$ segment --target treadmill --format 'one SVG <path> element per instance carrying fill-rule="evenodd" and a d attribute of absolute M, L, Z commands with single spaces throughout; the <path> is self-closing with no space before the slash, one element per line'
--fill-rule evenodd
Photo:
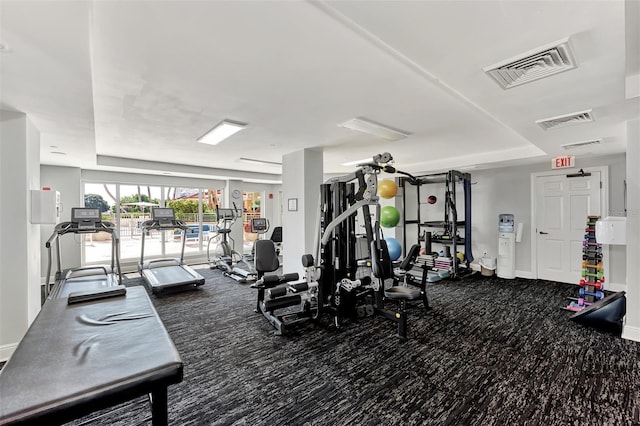
<path fill-rule="evenodd" d="M 67 297 L 71 294 L 81 294 L 107 292 L 117 289 L 122 289 L 122 277 L 119 258 L 119 238 L 115 223 L 101 220 L 101 211 L 97 208 L 72 208 L 71 215 L 71 221 L 59 223 L 55 226 L 54 231 L 45 244 L 48 251 L 48 264 L 45 287 L 45 300 Z M 61 263 L 60 237 L 69 234 L 93 234 L 102 232 L 110 234 L 112 243 L 111 262 L 109 266 L 96 265 L 72 268 L 62 270 Z M 50 281 L 52 265 L 52 246 L 54 242 L 57 256 L 57 270 L 55 274 L 55 283 L 52 290 Z"/>
<path fill-rule="evenodd" d="M 142 223 L 142 231 L 141 256 L 138 269 L 145 282 L 154 294 L 159 294 L 196 288 L 205 283 L 205 278 L 184 263 L 184 253 L 186 241 L 186 233 L 191 230 L 184 222 L 175 219 L 175 213 L 173 208 L 160 208 L 154 207 L 152 211 L 152 219 Z M 182 246 L 180 259 L 172 258 L 155 259 L 147 261 L 144 260 L 145 237 L 151 230 L 166 231 L 172 231 L 176 229 L 181 229 Z"/>

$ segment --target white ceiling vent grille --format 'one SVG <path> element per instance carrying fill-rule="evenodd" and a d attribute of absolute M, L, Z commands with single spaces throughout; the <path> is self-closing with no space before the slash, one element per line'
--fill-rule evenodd
<path fill-rule="evenodd" d="M 538 120 L 536 120 L 536 123 L 545 130 L 554 129 L 585 123 L 592 122 L 595 120 L 591 109 L 588 110 L 582 111 L 554 117 Z"/>
<path fill-rule="evenodd" d="M 504 90 L 536 80 L 576 68 L 577 64 L 569 44 L 569 39 L 565 38 L 554 43 L 537 48 L 528 52 L 487 67 L 482 70 L 495 80 Z"/>
<path fill-rule="evenodd" d="M 591 140 L 585 141 L 566 144 L 561 145 L 561 147 L 567 150 L 572 149 L 579 148 L 592 145 L 598 145 L 602 143 L 602 139 L 597 139 L 595 140 Z"/>

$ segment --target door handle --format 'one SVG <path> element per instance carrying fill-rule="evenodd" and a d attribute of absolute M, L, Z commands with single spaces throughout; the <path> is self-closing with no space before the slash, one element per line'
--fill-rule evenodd
<path fill-rule="evenodd" d="M 548 235 L 548 233 L 543 231 L 540 231 L 539 234 L 544 235 Z"/>

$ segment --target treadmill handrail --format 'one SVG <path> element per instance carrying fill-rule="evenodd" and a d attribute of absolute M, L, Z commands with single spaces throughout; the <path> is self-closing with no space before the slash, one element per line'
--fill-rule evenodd
<path fill-rule="evenodd" d="M 187 232 L 194 232 L 184 221 L 180 220 L 172 220 L 171 223 L 166 224 L 162 224 L 157 220 L 147 220 L 142 223 L 141 226 L 143 230 L 168 230 L 177 228 Z"/>
<path fill-rule="evenodd" d="M 146 262 L 146 265 L 148 265 L 149 269 L 151 265 L 155 263 L 159 263 L 177 260 L 173 258 L 160 258 L 158 259 L 153 259 Z M 182 266 L 182 262 L 180 262 L 180 264 L 175 266 Z"/>
<path fill-rule="evenodd" d="M 122 272 L 120 266 L 119 250 L 120 244 L 119 234 L 116 226 L 113 222 L 107 221 L 102 221 L 99 223 L 100 227 L 86 228 L 73 227 L 74 222 L 68 221 L 59 223 L 55 226 L 54 231 L 45 244 L 48 251 L 48 259 L 47 274 L 45 280 L 45 298 L 48 297 L 51 284 L 50 280 L 52 260 L 52 243 L 56 241 L 56 250 L 57 266 L 56 279 L 60 278 L 62 272 L 61 261 L 60 236 L 70 233 L 77 234 L 97 233 L 104 232 L 110 234 L 112 238 L 111 269 L 115 272 L 117 269 L 118 283 L 122 285 Z M 99 268 L 98 266 L 88 267 L 89 268 Z M 85 268 L 73 268 L 76 270 Z"/>
<path fill-rule="evenodd" d="M 140 267 L 144 266 L 145 237 L 147 230 L 169 230 L 177 228 L 182 229 L 182 241 L 181 254 L 178 262 L 182 265 L 184 262 L 184 254 L 186 243 L 185 232 L 194 232 L 193 229 L 189 228 L 185 222 L 181 220 L 173 220 L 171 220 L 171 224 L 161 225 L 158 220 L 147 220 L 142 223 L 142 233 L 141 246 Z"/>
<path fill-rule="evenodd" d="M 96 265 L 92 266 L 87 266 L 83 267 L 75 268 L 68 270 L 66 275 L 65 278 L 68 278 L 71 274 L 75 272 L 88 270 L 95 269 L 100 269 L 105 272 L 104 273 L 105 276 L 108 276 L 109 273 L 107 269 L 104 265 Z"/>

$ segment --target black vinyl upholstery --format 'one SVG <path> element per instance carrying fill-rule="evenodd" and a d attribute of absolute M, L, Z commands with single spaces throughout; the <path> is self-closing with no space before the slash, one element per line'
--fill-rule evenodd
<path fill-rule="evenodd" d="M 399 267 L 401 270 L 406 271 L 410 270 L 413 266 L 420 251 L 420 246 L 421 245 L 417 244 L 412 245 L 407 254 L 402 262 Z"/>
<path fill-rule="evenodd" d="M 279 261 L 277 256 L 274 242 L 271 240 L 256 240 L 254 246 L 255 250 L 254 265 L 256 270 L 260 276 L 266 272 L 271 272 L 276 271 L 279 267 Z"/>
<path fill-rule="evenodd" d="M 179 354 L 144 288 L 139 286 L 128 288 L 126 294 L 97 301 L 68 304 L 66 298 L 49 299 L 44 306 L 0 374 L 0 393 L 2 400 L 0 407 L 0 424 L 62 424 L 100 408 L 105 408 L 141 395 L 155 393 L 163 419 L 154 419 L 153 424 L 166 424 L 167 409 L 166 404 L 167 386 L 183 380 L 183 365 Z"/>
<path fill-rule="evenodd" d="M 382 239 L 377 242 L 375 240 L 371 242 L 372 270 L 374 276 L 379 279 L 383 279 L 394 278 L 393 266 L 390 258 L 386 241 Z"/>
<path fill-rule="evenodd" d="M 273 228 L 273 230 L 270 239 L 272 241 L 275 243 L 282 243 L 282 226 L 277 226 Z"/>

